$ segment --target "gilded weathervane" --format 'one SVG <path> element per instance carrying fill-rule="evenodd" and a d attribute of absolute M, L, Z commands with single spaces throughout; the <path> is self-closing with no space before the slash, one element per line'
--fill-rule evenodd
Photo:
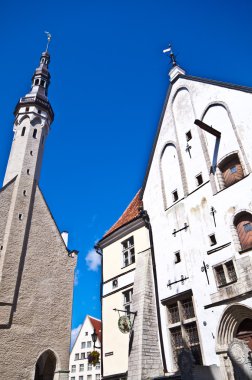
<path fill-rule="evenodd" d="M 47 36 L 47 40 L 46 53 L 48 50 L 48 48 L 52 37 L 50 33 L 47 31 L 45 31 L 45 33 Z"/>

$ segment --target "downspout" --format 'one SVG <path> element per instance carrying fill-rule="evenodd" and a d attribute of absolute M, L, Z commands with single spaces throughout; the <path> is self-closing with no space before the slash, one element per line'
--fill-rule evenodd
<path fill-rule="evenodd" d="M 95 245 L 94 248 L 97 254 L 101 256 L 101 275 L 100 292 L 100 296 L 101 314 L 101 378 L 103 378 L 103 327 L 102 308 L 102 297 L 103 291 L 102 293 L 103 285 L 103 253 L 99 243 Z"/>

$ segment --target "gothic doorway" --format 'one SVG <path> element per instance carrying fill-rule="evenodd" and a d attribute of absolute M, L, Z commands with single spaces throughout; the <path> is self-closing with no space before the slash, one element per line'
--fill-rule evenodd
<path fill-rule="evenodd" d="M 219 350 L 221 365 L 223 372 L 223 379 L 228 380 L 252 380 L 252 358 L 251 354 L 252 348 L 252 311 L 248 306 L 237 304 L 229 307 L 224 311 L 218 328 L 217 349 L 217 354 Z"/>
<path fill-rule="evenodd" d="M 36 364 L 36 367 L 34 380 L 53 380 L 54 378 L 54 374 L 56 366 L 56 358 L 54 354 L 51 350 L 48 350 L 41 354 Z"/>
<path fill-rule="evenodd" d="M 236 338 L 244 341 L 245 343 L 249 348 L 252 352 L 252 319 L 248 318 L 247 318 L 243 320 L 238 327 L 236 335 Z"/>

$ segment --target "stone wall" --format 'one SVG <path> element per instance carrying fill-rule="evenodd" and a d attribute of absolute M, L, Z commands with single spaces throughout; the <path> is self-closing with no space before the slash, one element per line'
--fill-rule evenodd
<path fill-rule="evenodd" d="M 154 287 L 152 275 L 152 263 L 150 250 L 140 253 L 137 263 L 133 293 L 132 311 L 138 312 L 136 317 L 135 317 L 133 329 L 133 336 L 132 349 L 129 356 L 128 376 L 128 380 L 145 380 L 150 379 L 155 376 L 159 376 L 163 374 L 158 336 L 158 329 L 155 299 L 154 294 Z"/>
<path fill-rule="evenodd" d="M 19 270 L 18 289 L 16 288 L 17 301 L 13 311 L 13 318 L 9 327 L 0 329 L 0 370 L 2 379 L 23 380 L 34 380 L 36 362 L 41 354 L 48 349 L 54 352 L 57 359 L 56 370 L 56 379 L 66 379 L 68 375 L 69 348 L 70 342 L 72 297 L 74 268 L 76 264 L 76 259 L 70 258 L 61 236 L 49 210 L 38 187 L 36 187 L 35 197 L 26 251 L 19 264 Z M 16 236 L 10 236 L 14 241 Z"/>

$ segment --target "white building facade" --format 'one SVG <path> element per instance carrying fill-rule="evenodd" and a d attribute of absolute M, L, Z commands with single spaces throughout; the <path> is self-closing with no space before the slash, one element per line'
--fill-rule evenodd
<path fill-rule="evenodd" d="M 133 380 L 146 379 L 163 373 L 160 357 L 157 323 L 156 301 L 153 277 L 152 254 L 148 224 L 142 209 L 142 203 L 139 191 L 120 218 L 110 229 L 96 247 L 97 251 L 102 254 L 102 380 L 124 380 L 129 379 Z M 121 318 L 128 318 L 131 325 L 130 331 L 124 330 L 121 324 L 126 320 Z"/>
<path fill-rule="evenodd" d="M 101 340 L 101 321 L 91 316 L 87 315 L 84 321 L 76 340 L 74 344 L 70 355 L 69 366 L 69 380 L 100 380 L 101 366 L 100 362 L 95 366 L 88 363 L 88 356 L 94 349 L 91 333 L 92 335 L 95 329 L 97 336 L 97 340 L 95 343 L 95 351 L 98 351 L 100 354 Z"/>
<path fill-rule="evenodd" d="M 252 89 L 188 76 L 175 62 L 170 74 L 171 82 L 160 123 L 156 140 L 143 188 L 143 204 L 148 213 L 152 228 L 155 253 L 163 346 L 165 353 L 165 367 L 167 376 L 182 375 L 182 378 L 227 380 L 252 378 L 250 353 L 252 337 L 252 283 L 250 274 L 252 267 L 252 187 L 251 175 L 252 155 L 252 111 L 251 107 Z M 186 352 L 191 357 L 180 362 L 181 352 Z"/>

